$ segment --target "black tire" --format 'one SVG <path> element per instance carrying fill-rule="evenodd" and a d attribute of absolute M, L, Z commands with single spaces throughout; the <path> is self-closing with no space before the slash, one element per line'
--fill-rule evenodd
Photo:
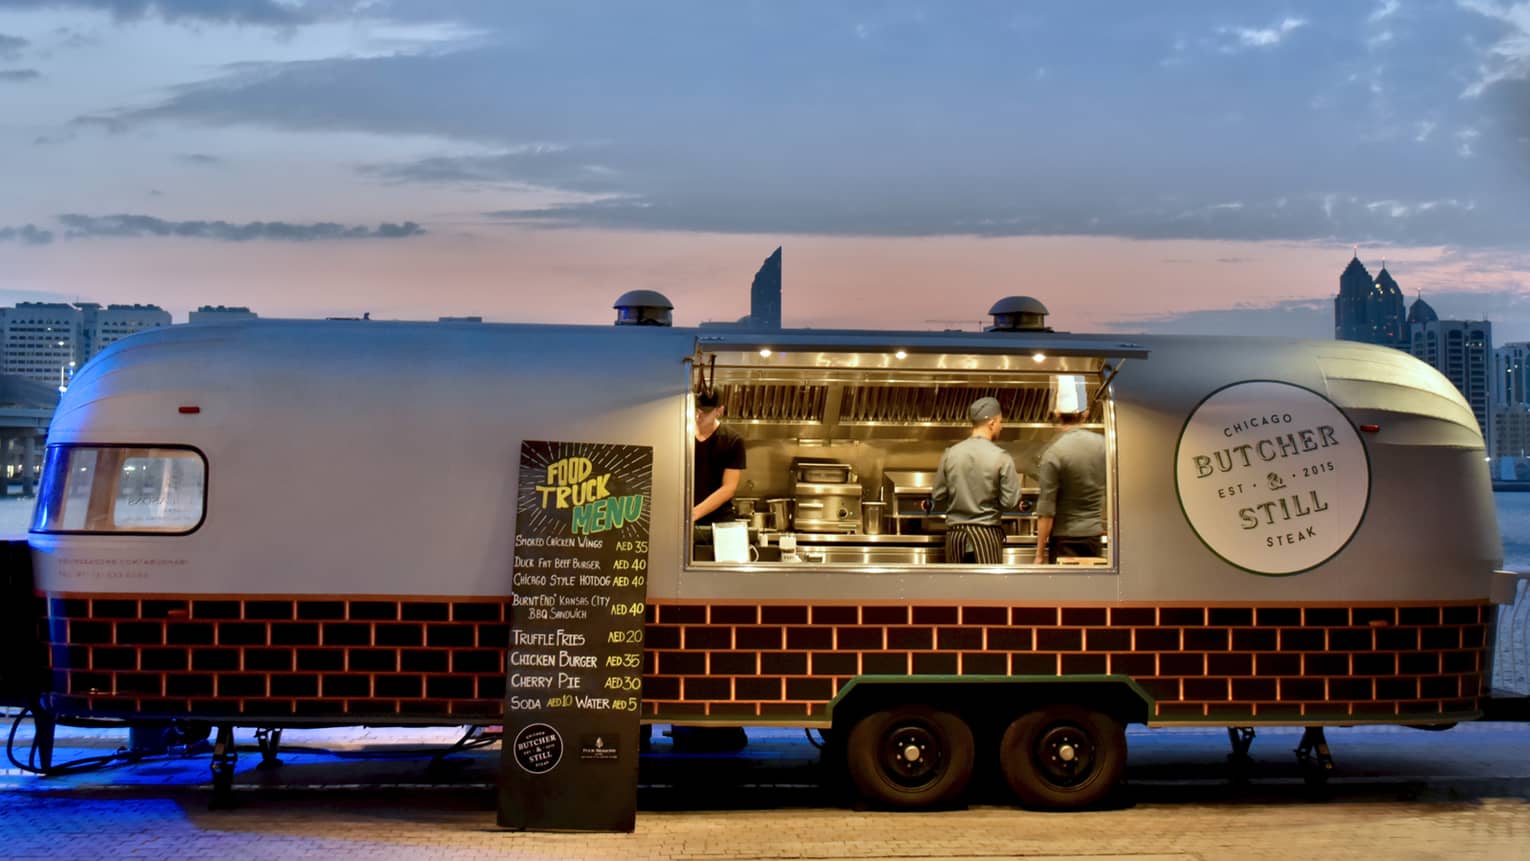
<path fill-rule="evenodd" d="M 876 805 L 894 809 L 926 809 L 947 806 L 959 799 L 972 776 L 975 754 L 972 731 L 962 719 L 953 714 L 921 706 L 900 706 L 871 714 L 856 723 L 846 740 L 847 773 L 862 796 Z"/>
<path fill-rule="evenodd" d="M 1117 719 L 1079 706 L 1054 705 L 1021 715 L 1005 731 L 1000 746 L 1000 766 L 1008 784 L 1024 806 L 1045 810 L 1077 810 L 1098 804 L 1114 790 L 1124 774 L 1127 749 L 1124 729 Z"/>

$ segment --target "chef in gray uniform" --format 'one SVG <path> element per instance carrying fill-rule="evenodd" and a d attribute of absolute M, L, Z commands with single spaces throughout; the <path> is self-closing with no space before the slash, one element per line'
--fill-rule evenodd
<path fill-rule="evenodd" d="M 1004 536 L 1001 521 L 1003 512 L 1014 510 L 1020 501 L 1020 480 L 1012 458 L 993 441 L 1002 429 L 1003 417 L 998 399 L 984 396 L 970 404 L 969 416 L 973 426 L 969 438 L 950 447 L 943 453 L 935 476 L 931 500 L 934 510 L 945 510 L 947 529 L 945 556 L 946 562 L 970 562 L 989 565 L 1002 564 Z"/>
<path fill-rule="evenodd" d="M 1067 557 L 1100 557 L 1104 555 L 1102 536 L 1104 532 L 1103 512 L 1106 478 L 1106 445 L 1103 435 L 1078 426 L 1089 414 L 1090 404 L 1085 391 L 1072 378 L 1063 376 L 1054 409 L 1054 419 L 1067 428 L 1042 454 L 1038 470 L 1039 494 L 1036 508 L 1037 522 L 1037 542 L 1034 564 L 1045 564 Z"/>

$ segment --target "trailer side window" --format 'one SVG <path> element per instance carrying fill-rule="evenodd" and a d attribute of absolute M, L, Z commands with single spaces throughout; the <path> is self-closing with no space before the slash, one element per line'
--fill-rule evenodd
<path fill-rule="evenodd" d="M 206 463 L 201 453 L 189 448 L 54 445 L 48 448 L 43 481 L 32 532 L 132 533 L 183 534 L 196 530 L 204 517 L 206 490 Z"/>
<path fill-rule="evenodd" d="M 1107 384 L 1115 369 L 1104 356 L 1044 353 L 950 355 L 907 351 L 830 353 L 759 349 L 718 352 L 693 379 L 693 390 L 715 392 L 723 423 L 749 450 L 722 523 L 701 521 L 693 534 L 690 562 L 748 566 L 754 570 L 805 563 L 865 568 L 970 566 L 998 573 L 1075 565 L 1107 568 L 1113 557 L 1113 410 Z M 692 452 L 692 515 L 718 482 L 702 482 L 700 455 Z"/>

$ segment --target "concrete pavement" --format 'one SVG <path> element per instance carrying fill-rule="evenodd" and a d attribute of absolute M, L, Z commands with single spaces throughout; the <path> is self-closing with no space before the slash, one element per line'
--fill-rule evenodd
<path fill-rule="evenodd" d="M 1470 723 L 1441 734 L 1391 727 L 1330 730 L 1329 739 L 1338 766 L 1323 800 L 1303 785 L 1292 755 L 1300 730 L 1261 730 L 1251 752 L 1257 762 L 1246 785 L 1225 781 L 1226 738 L 1223 729 L 1132 730 L 1128 784 L 1116 810 L 1044 815 L 1015 808 L 988 784 L 967 809 L 923 814 L 856 811 L 821 787 L 813 749 L 796 730 L 751 731 L 751 747 L 737 756 L 663 755 L 644 757 L 635 834 L 520 834 L 495 829 L 492 791 L 498 748 L 453 756 L 445 768 L 429 770 L 421 746 L 449 744 L 459 734 L 450 730 L 362 730 L 288 731 L 282 768 L 259 771 L 257 753 L 241 754 L 234 811 L 207 811 L 208 757 L 165 757 L 84 774 L 39 779 L 9 770 L 0 776 L 0 849 L 9 858 L 288 858 L 309 856 L 383 858 L 843 859 L 936 858 L 1248 859 L 1343 858 L 1530 858 L 1530 726 Z M 122 732 L 65 730 L 56 760 L 103 752 L 127 741 Z"/>

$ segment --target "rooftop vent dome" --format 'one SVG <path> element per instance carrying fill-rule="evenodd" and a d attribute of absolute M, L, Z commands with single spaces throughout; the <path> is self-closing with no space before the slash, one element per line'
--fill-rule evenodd
<path fill-rule="evenodd" d="M 672 304 L 663 294 L 652 290 L 640 289 L 626 292 L 619 297 L 612 307 L 617 310 L 616 325 L 672 326 Z"/>
<path fill-rule="evenodd" d="M 1049 310 L 1040 302 L 1029 296 L 1009 296 L 996 302 L 988 312 L 993 318 L 993 324 L 988 331 L 1033 331 L 1048 332 L 1053 331 L 1044 324 Z"/>

